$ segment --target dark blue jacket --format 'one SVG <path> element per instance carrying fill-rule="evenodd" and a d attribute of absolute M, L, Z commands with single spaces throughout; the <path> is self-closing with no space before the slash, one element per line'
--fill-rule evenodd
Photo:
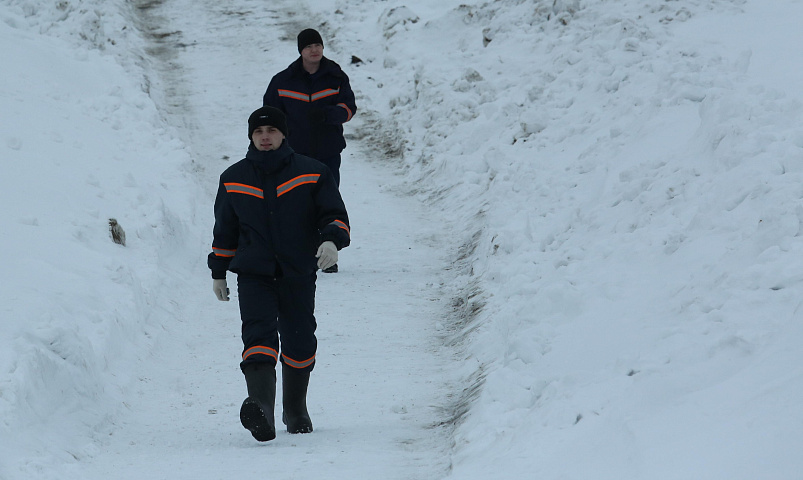
<path fill-rule="evenodd" d="M 208 263 L 213 278 L 224 278 L 227 272 L 275 276 L 278 272 L 287 277 L 313 274 L 317 268 L 316 250 L 323 241 L 332 240 L 339 250 L 350 244 L 350 228 L 346 209 L 330 170 L 317 160 L 297 154 L 284 142 L 278 150 L 259 151 L 251 144 L 245 158 L 229 167 L 222 173 L 214 207 L 215 218 L 214 237 Z"/>
<path fill-rule="evenodd" d="M 318 159 L 326 159 L 340 154 L 346 145 L 343 133 L 343 124 L 351 119 L 357 110 L 354 94 L 350 86 L 349 79 L 337 63 L 323 57 L 318 71 L 311 75 L 304 70 L 301 56 L 287 68 L 273 77 L 263 97 L 263 105 L 277 107 L 286 114 L 288 122 L 288 142 L 296 152 Z M 323 117 L 323 123 L 312 121 L 309 113 L 314 110 L 318 110 Z"/>

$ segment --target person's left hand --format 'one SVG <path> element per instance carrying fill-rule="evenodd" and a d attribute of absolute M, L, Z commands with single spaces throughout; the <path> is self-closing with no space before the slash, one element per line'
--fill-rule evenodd
<path fill-rule="evenodd" d="M 213 279 L 213 291 L 218 299 L 218 300 L 223 301 L 229 301 L 229 290 L 227 287 L 227 283 L 226 279 Z"/>
<path fill-rule="evenodd" d="M 325 241 L 320 246 L 315 257 L 318 259 L 317 265 L 320 269 L 324 270 L 337 263 L 338 257 L 338 251 L 333 241 Z"/>
<path fill-rule="evenodd" d="M 325 113 L 322 109 L 318 108 L 311 108 L 308 113 L 308 118 L 311 123 L 315 124 L 320 123 L 324 123 L 326 119 Z"/>

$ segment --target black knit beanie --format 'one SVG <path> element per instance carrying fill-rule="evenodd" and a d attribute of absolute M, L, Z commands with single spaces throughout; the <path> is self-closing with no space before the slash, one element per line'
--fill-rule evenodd
<path fill-rule="evenodd" d="M 283 112 L 276 108 L 268 106 L 263 106 L 252 113 L 248 120 L 248 137 L 250 141 L 254 130 L 261 126 L 272 126 L 278 129 L 287 137 L 287 129 L 286 118 Z"/>
<path fill-rule="evenodd" d="M 312 29 L 306 29 L 299 33 L 297 38 L 298 44 L 298 48 L 299 54 L 306 46 L 319 43 L 319 44 L 323 45 L 323 41 L 321 36 L 316 30 Z"/>

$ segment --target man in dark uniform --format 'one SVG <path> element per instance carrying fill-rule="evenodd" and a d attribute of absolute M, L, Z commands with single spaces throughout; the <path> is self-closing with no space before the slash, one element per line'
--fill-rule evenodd
<path fill-rule="evenodd" d="M 263 107 L 254 112 L 248 119 L 250 144 L 245 158 L 226 169 L 221 175 L 214 210 L 215 216 L 214 237 L 207 263 L 212 272 L 213 289 L 219 301 L 229 301 L 226 274 L 229 270 L 237 274 L 244 349 L 240 366 L 246 380 L 248 395 L 240 410 L 241 423 L 259 442 L 275 439 L 274 407 L 276 391 L 276 363 L 282 362 L 283 396 L 283 419 L 289 433 L 310 433 L 313 427 L 305 403 L 310 374 L 314 367 L 317 345 L 314 306 L 317 268 L 324 269 L 336 263 L 339 250 L 350 244 L 350 228 L 347 212 L 331 171 L 319 161 L 296 153 L 286 142 L 287 127 L 285 115 L 277 108 Z"/>
<path fill-rule="evenodd" d="M 349 79 L 338 64 L 323 55 L 323 39 L 315 29 L 304 29 L 297 37 L 299 56 L 290 66 L 273 77 L 263 97 L 263 105 L 276 107 L 285 113 L 288 121 L 288 143 L 298 153 L 317 159 L 329 167 L 339 187 L 340 181 L 341 153 L 346 145 L 343 133 L 343 124 L 351 119 L 357 110 L 354 94 L 350 86 Z M 324 272 L 331 273 L 337 271 L 337 264 Z"/>

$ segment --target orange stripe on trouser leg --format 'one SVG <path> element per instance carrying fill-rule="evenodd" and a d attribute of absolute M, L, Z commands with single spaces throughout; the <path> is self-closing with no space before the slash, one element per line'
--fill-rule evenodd
<path fill-rule="evenodd" d="M 314 354 L 311 358 L 301 361 L 297 361 L 290 358 L 286 355 L 282 353 L 282 357 L 285 364 L 291 367 L 301 369 L 310 366 L 316 360 Z"/>
<path fill-rule="evenodd" d="M 255 346 L 246 350 L 242 355 L 242 359 L 244 360 L 252 355 L 260 354 L 269 356 L 276 360 L 278 359 L 278 352 L 272 348 L 263 346 Z"/>

